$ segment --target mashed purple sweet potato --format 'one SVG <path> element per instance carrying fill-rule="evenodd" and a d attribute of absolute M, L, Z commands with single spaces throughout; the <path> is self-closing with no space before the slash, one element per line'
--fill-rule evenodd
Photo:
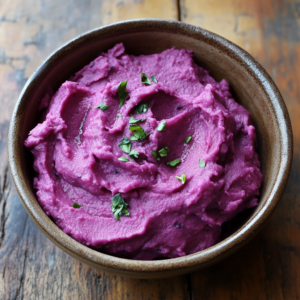
<path fill-rule="evenodd" d="M 206 70 L 196 65 L 192 58 L 193 53 L 188 50 L 169 49 L 159 54 L 135 56 L 126 54 L 122 44 L 116 44 L 108 53 L 104 53 L 63 84 L 53 96 L 47 95 L 42 99 L 40 108 L 46 110 L 42 122 L 31 131 L 25 143 L 34 155 L 34 168 L 37 173 L 34 183 L 38 199 L 44 210 L 64 232 L 83 244 L 117 256 L 145 260 L 166 257 L 172 258 L 189 254 L 208 248 L 219 241 L 222 223 L 231 219 L 243 210 L 256 206 L 262 179 L 258 157 L 254 146 L 256 139 L 255 130 L 250 121 L 250 113 L 234 100 L 229 91 L 229 84 L 224 80 L 216 82 Z"/>

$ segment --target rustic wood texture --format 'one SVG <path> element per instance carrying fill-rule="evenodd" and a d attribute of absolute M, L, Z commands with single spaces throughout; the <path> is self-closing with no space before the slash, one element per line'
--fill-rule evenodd
<path fill-rule="evenodd" d="M 0 102 L 1 106 L 0 119 L 0 299 L 225 299 L 300 299 L 300 148 L 300 97 L 299 74 L 300 56 L 300 2 L 295 0 L 254 0 L 250 1 L 236 0 L 177 0 L 93 0 L 50 0 L 0 0 Z M 188 275 L 174 278 L 155 280 L 145 280 L 129 279 L 104 273 L 93 269 L 73 259 L 51 243 L 35 226 L 24 209 L 14 187 L 8 170 L 6 149 L 8 128 L 11 114 L 18 96 L 26 80 L 39 64 L 54 50 L 68 40 L 90 29 L 115 21 L 143 17 L 174 19 L 201 26 L 228 38 L 250 52 L 269 72 L 279 87 L 286 101 L 292 122 L 295 142 L 293 167 L 286 192 L 278 208 L 263 231 L 246 247 L 225 261 L 211 268 Z"/>

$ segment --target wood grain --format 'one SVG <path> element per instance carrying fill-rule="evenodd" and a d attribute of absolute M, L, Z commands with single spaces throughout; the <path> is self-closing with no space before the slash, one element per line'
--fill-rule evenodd
<path fill-rule="evenodd" d="M 300 89 L 299 85 L 300 41 L 300 2 L 296 0 L 254 0 L 250 1 L 236 0 L 179 0 L 179 4 L 174 0 L 95 0 L 69 0 L 59 1 L 17 0 L 13 1 L 3 0 L 0 3 L 0 101 L 1 105 L 0 122 L 0 299 L 225 299 L 300 299 L 300 293 L 300 157 Z M 36 228 L 23 207 L 13 185 L 8 169 L 6 145 L 10 117 L 17 98 L 26 80 L 39 64 L 55 49 L 70 39 L 90 29 L 115 21 L 143 17 L 150 17 L 172 19 L 179 17 L 182 21 L 201 26 L 228 38 L 248 51 L 266 68 L 278 85 L 286 101 L 291 118 L 294 132 L 294 159 L 292 171 L 286 192 L 278 208 L 263 231 L 249 245 L 227 260 L 209 269 L 184 276 L 167 279 L 153 280 L 129 279 L 97 271 L 73 259 L 56 247 Z"/>
<path fill-rule="evenodd" d="M 261 1 L 226 0 L 222 1 L 214 0 L 206 1 L 180 0 L 182 21 L 203 27 L 227 38 L 248 51 L 263 65 L 276 82 L 286 102 L 292 122 L 294 137 L 294 156 L 293 165 L 288 185 L 283 199 L 267 225 L 255 240 L 235 255 L 226 261 L 210 269 L 192 274 L 192 284 L 195 297 L 201 299 L 300 299 L 300 187 L 299 183 L 300 175 L 300 89 L 299 85 L 300 73 L 299 69 L 300 61 L 300 1 L 267 0 Z"/>

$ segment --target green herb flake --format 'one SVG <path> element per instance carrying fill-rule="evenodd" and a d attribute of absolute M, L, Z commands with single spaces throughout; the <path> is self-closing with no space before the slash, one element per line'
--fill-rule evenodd
<path fill-rule="evenodd" d="M 117 116 L 121 118 L 123 118 L 123 116 L 122 115 L 118 113 Z"/>
<path fill-rule="evenodd" d="M 128 153 L 129 153 L 131 148 L 131 144 L 130 140 L 126 137 L 125 137 L 121 140 L 121 144 L 120 142 L 119 146 L 122 150 L 123 152 Z"/>
<path fill-rule="evenodd" d="M 152 84 L 150 80 L 146 74 L 145 73 L 141 73 L 141 82 L 144 84 L 151 85 Z"/>
<path fill-rule="evenodd" d="M 169 149 L 167 146 L 158 151 L 159 155 L 162 157 L 166 157 L 169 151 Z"/>
<path fill-rule="evenodd" d="M 119 83 L 118 89 L 119 103 L 119 107 L 120 109 L 123 105 L 125 101 L 125 100 L 129 93 L 126 90 L 127 85 L 127 81 L 123 81 Z"/>
<path fill-rule="evenodd" d="M 180 180 L 182 184 L 185 184 L 186 180 L 186 176 L 183 172 L 182 174 L 179 178 L 179 176 L 175 176 L 175 178 L 179 180 L 179 182 Z"/>
<path fill-rule="evenodd" d="M 129 153 L 130 158 L 134 160 L 138 158 L 139 154 L 139 153 L 133 150 Z"/>
<path fill-rule="evenodd" d="M 182 162 L 178 159 L 176 159 L 172 161 L 167 163 L 167 165 L 169 165 L 173 167 L 175 167 L 180 163 Z"/>
<path fill-rule="evenodd" d="M 202 168 L 206 166 L 206 162 L 201 160 L 200 158 L 199 161 L 199 167 Z"/>
<path fill-rule="evenodd" d="M 146 118 L 136 120 L 131 114 L 131 116 L 129 122 L 130 124 L 134 124 L 140 122 L 142 122 L 146 120 Z"/>
<path fill-rule="evenodd" d="M 74 204 L 73 203 L 72 207 L 78 209 L 82 206 L 77 203 L 75 201 Z"/>
<path fill-rule="evenodd" d="M 150 135 L 150 133 L 148 134 L 146 134 L 143 128 L 138 125 L 130 125 L 129 128 L 130 131 L 133 131 L 133 133 L 130 138 L 131 140 L 140 142 L 142 141 Z"/>
<path fill-rule="evenodd" d="M 166 121 L 164 120 L 158 125 L 157 130 L 158 131 L 164 131 L 166 126 Z"/>
<path fill-rule="evenodd" d="M 148 109 L 150 106 L 150 104 L 149 103 L 143 104 L 145 103 L 141 103 L 137 105 L 135 109 L 135 112 L 138 114 L 146 113 Z"/>
<path fill-rule="evenodd" d="M 192 137 L 193 136 L 189 136 L 184 139 L 184 140 L 187 145 L 190 141 L 191 141 Z"/>
<path fill-rule="evenodd" d="M 124 157 L 119 157 L 118 160 L 120 161 L 127 162 L 130 160 L 128 158 Z"/>
<path fill-rule="evenodd" d="M 129 216 L 130 214 L 128 210 L 127 209 L 128 205 L 121 196 L 120 192 L 111 199 L 112 205 L 111 207 L 112 211 L 113 214 L 117 222 L 118 220 L 119 222 L 119 217 L 122 216 Z"/>
<path fill-rule="evenodd" d="M 151 77 L 152 81 L 156 83 L 157 83 L 157 81 L 154 75 L 152 76 Z"/>
<path fill-rule="evenodd" d="M 157 151 L 153 150 L 152 153 L 152 154 L 157 161 L 161 160 L 160 159 L 158 155 Z"/>
<path fill-rule="evenodd" d="M 105 105 L 103 101 L 100 105 L 93 107 L 93 109 L 99 108 L 103 111 L 107 110 L 109 107 L 110 106 Z"/>

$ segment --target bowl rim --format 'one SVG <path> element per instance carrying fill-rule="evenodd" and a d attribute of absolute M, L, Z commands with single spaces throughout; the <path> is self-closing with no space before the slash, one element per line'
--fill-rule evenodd
<path fill-rule="evenodd" d="M 13 112 L 8 135 L 8 149 L 9 165 L 14 183 L 25 208 L 34 222 L 45 235 L 60 248 L 72 256 L 97 268 L 126 275 L 133 273 L 164 273 L 179 270 L 184 271 L 200 265 L 204 266 L 213 262 L 226 253 L 232 252 L 233 248 L 237 249 L 253 237 L 263 226 L 277 205 L 284 191 L 290 172 L 292 160 L 293 142 L 292 129 L 287 109 L 280 92 L 271 78 L 262 66 L 248 53 L 237 45 L 214 33 L 196 26 L 176 21 L 160 19 L 148 19 L 136 19 L 112 23 L 89 31 L 71 40 L 50 54 L 45 60 L 29 78 L 21 92 Z M 23 114 L 21 110 L 23 103 L 48 67 L 65 55 L 74 48 L 80 47 L 85 41 L 96 37 L 100 38 L 110 33 L 121 32 L 127 29 L 136 29 L 137 25 L 150 31 L 159 28 L 164 31 L 170 30 L 174 33 L 184 35 L 210 43 L 222 49 L 224 54 L 237 61 L 255 80 L 269 99 L 277 121 L 280 134 L 280 143 L 281 149 L 278 176 L 272 189 L 264 205 L 237 231 L 224 240 L 209 248 L 186 256 L 164 260 L 144 261 L 120 258 L 98 252 L 81 244 L 63 232 L 46 214 L 39 205 L 33 205 L 38 201 L 32 194 L 30 187 L 21 168 L 19 152 L 19 130 Z"/>

